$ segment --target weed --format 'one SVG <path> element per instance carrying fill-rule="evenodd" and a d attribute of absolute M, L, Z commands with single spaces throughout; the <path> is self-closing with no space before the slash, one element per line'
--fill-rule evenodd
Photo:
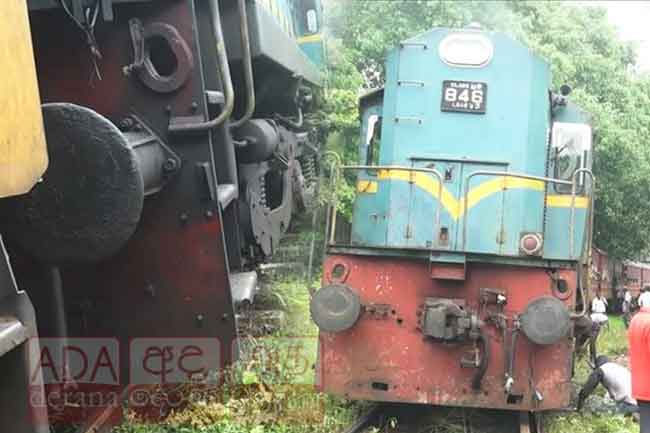
<path fill-rule="evenodd" d="M 620 415 L 586 414 L 584 415 L 576 414 L 559 415 L 547 417 L 545 432 L 550 433 L 630 433 L 638 431 L 638 426 L 631 418 Z"/>
<path fill-rule="evenodd" d="M 292 275 L 276 275 L 271 279 L 267 278 L 258 299 L 265 307 L 283 311 L 286 320 L 281 328 L 275 330 L 269 337 L 250 337 L 242 340 L 242 360 L 229 371 L 226 383 L 197 401 L 193 401 L 181 410 L 171 413 L 162 423 L 148 424 L 131 412 L 128 422 L 116 429 L 114 433 L 325 433 L 340 431 L 356 418 L 366 405 L 348 401 L 316 392 L 313 383 L 315 375 L 317 329 L 310 319 L 309 311 L 310 289 L 318 287 L 319 281 L 305 281 L 304 275 Z M 292 238 L 291 244 L 280 260 L 286 262 L 303 262 L 308 255 L 294 251 L 307 251 L 312 238 L 310 234 L 300 233 Z M 299 375 L 290 360 L 278 355 L 289 353 L 296 344 L 302 345 L 300 352 L 301 369 Z M 318 244 L 322 244 L 322 239 L 318 238 Z"/>
<path fill-rule="evenodd" d="M 589 411 L 589 399 L 586 408 L 582 413 L 547 415 L 545 421 L 545 432 L 550 433 L 631 433 L 639 430 L 632 418 L 600 411 Z M 602 329 L 597 342 L 598 354 L 607 356 L 620 363 L 626 363 L 627 345 L 627 334 L 622 318 L 612 316 L 607 327 Z M 587 362 L 585 356 L 577 361 L 574 382 L 577 386 L 583 385 L 591 372 L 591 368 Z M 607 392 L 603 387 L 599 387 L 596 392 L 590 399 L 603 401 L 606 397 Z"/>
<path fill-rule="evenodd" d="M 611 316 L 608 325 L 602 328 L 597 343 L 598 353 L 606 355 L 612 358 L 616 358 L 627 353 L 628 345 L 626 328 L 621 317 L 617 317 Z"/>

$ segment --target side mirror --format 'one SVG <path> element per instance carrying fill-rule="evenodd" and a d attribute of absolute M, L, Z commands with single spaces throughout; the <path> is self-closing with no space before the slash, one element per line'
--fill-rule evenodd
<path fill-rule="evenodd" d="M 312 9 L 311 9 L 309 10 L 308 10 L 306 15 L 307 19 L 307 29 L 309 33 L 316 33 L 318 30 L 318 22 L 316 10 Z"/>
<path fill-rule="evenodd" d="M 565 97 L 569 95 L 572 91 L 572 89 L 569 85 L 565 84 L 560 87 L 560 91 L 561 95 Z"/>

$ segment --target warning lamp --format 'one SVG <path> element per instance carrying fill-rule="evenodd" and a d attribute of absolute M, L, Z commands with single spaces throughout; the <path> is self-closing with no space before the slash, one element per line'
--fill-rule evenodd
<path fill-rule="evenodd" d="M 543 238 L 541 234 L 537 233 L 526 233 L 521 236 L 520 242 L 520 249 L 524 254 L 529 255 L 540 255 L 543 245 Z"/>

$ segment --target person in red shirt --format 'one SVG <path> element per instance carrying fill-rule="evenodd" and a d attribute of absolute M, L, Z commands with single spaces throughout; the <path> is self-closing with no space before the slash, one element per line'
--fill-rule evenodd
<path fill-rule="evenodd" d="M 632 396 L 637 400 L 640 414 L 640 433 L 650 433 L 650 306 L 644 306 L 632 319 L 628 332 L 630 363 L 632 379 Z"/>

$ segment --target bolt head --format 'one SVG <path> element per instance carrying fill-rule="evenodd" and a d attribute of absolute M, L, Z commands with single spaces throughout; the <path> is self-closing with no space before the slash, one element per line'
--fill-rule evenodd
<path fill-rule="evenodd" d="M 176 170 L 178 165 L 176 160 L 172 158 L 168 158 L 163 164 L 163 170 L 166 172 L 172 172 Z"/>
<path fill-rule="evenodd" d="M 133 127 L 135 123 L 133 119 L 129 117 L 122 119 L 119 123 L 119 128 L 122 130 L 127 131 L 131 129 Z"/>

